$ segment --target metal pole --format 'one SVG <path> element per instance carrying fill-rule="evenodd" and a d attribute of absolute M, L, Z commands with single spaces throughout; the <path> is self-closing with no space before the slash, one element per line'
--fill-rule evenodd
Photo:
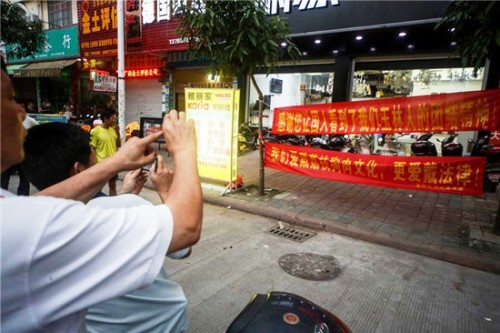
<path fill-rule="evenodd" d="M 125 66 L 124 43 L 124 1 L 120 0 L 117 3 L 117 15 L 118 27 L 117 31 L 118 47 L 117 55 L 118 61 L 118 122 L 120 135 L 122 143 L 123 144 L 126 138 L 125 129 L 125 76 Z"/>

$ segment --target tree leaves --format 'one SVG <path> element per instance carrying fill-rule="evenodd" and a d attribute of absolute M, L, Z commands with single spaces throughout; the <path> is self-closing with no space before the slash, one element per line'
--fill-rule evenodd
<path fill-rule="evenodd" d="M 248 0 L 219 0 L 205 1 L 205 10 L 200 10 L 198 5 L 201 0 L 194 0 L 195 5 L 189 4 L 181 6 L 180 11 L 178 33 L 181 38 L 187 38 L 190 42 L 190 53 L 194 54 L 196 58 L 209 60 L 212 66 L 224 66 L 226 74 L 237 76 L 251 75 L 258 69 L 265 66 L 271 71 L 278 62 L 287 59 L 293 61 L 299 59 L 300 53 L 289 37 L 289 29 L 287 24 L 278 17 L 267 17 L 265 9 L 265 3 L 261 0 L 254 1 Z M 207 43 L 191 43 L 193 38 L 200 38 Z M 287 48 L 279 47 L 282 41 L 287 42 Z M 216 42 L 222 40 L 226 41 L 223 43 Z M 195 30 L 197 35 L 192 35 Z"/>
<path fill-rule="evenodd" d="M 486 59 L 490 59 L 493 55 L 500 47 L 500 25 L 498 21 L 500 17 L 500 1 L 459 1 L 455 0 L 450 3 L 445 14 L 436 27 L 438 29 L 444 28 L 451 32 L 454 39 L 457 43 L 457 52 L 462 57 L 462 66 L 473 66 L 475 75 L 480 67 L 484 66 Z"/>
<path fill-rule="evenodd" d="M 7 1 L 1 0 L 0 5 L 1 19 L 0 40 L 11 46 L 7 48 L 7 54 L 8 58 L 14 57 L 21 58 L 32 56 L 36 53 L 41 51 L 46 42 L 46 36 L 42 29 L 42 25 L 41 21 L 27 22 L 21 9 Z"/>

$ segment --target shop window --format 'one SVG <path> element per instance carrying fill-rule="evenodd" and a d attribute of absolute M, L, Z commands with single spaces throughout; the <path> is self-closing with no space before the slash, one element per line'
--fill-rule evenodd
<path fill-rule="evenodd" d="M 481 90 L 484 69 L 479 69 L 477 75 L 475 76 L 472 68 L 439 68 L 437 69 L 388 70 L 374 70 L 356 71 L 354 75 L 352 97 L 352 101 L 374 98 L 391 97 L 414 96 L 471 91 Z"/>
<path fill-rule="evenodd" d="M 48 11 L 49 29 L 60 28 L 68 26 L 72 24 L 72 11 L 71 0 L 63 0 L 61 1 L 48 1 Z"/>
<path fill-rule="evenodd" d="M 359 70 L 354 73 L 352 97 L 352 101 L 356 101 L 377 98 L 413 96 L 422 96 L 445 93 L 455 93 L 481 90 L 483 78 L 484 69 L 480 68 L 475 76 L 472 68 L 457 68 L 432 68 L 401 70 Z M 375 133 L 368 136 L 373 153 L 392 155 L 412 155 L 411 146 L 422 133 L 395 133 L 383 135 Z M 451 134 L 447 132 L 433 132 L 429 140 L 436 148 L 437 154 L 441 157 L 441 142 Z M 460 143 L 463 147 L 467 147 L 468 141 L 475 138 L 475 132 L 463 131 L 454 139 L 454 143 Z M 464 151 L 465 156 L 471 151 Z"/>

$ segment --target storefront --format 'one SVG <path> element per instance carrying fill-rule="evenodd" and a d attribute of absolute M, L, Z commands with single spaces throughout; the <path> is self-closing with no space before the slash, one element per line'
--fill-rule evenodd
<path fill-rule="evenodd" d="M 164 101 L 164 90 L 163 73 L 161 69 L 164 65 L 163 57 L 147 55 L 148 54 L 137 53 L 139 54 L 130 54 L 126 56 L 125 87 L 126 92 L 125 99 L 126 110 L 125 117 L 125 124 L 135 121 L 139 121 L 143 117 L 148 117 L 157 118 L 162 116 L 162 105 Z"/>
<path fill-rule="evenodd" d="M 265 97 L 264 125 L 272 123 L 273 109 L 277 107 L 403 96 L 416 96 L 481 90 L 484 84 L 485 71 L 481 68 L 475 78 L 471 68 L 462 68 L 459 60 L 454 53 L 455 44 L 449 32 L 435 30 L 435 26 L 445 12 L 448 2 L 444 1 L 417 2 L 389 1 L 340 1 L 317 3 L 315 8 L 294 5 L 286 2 L 270 1 L 269 11 L 271 15 L 279 15 L 287 19 L 294 41 L 302 53 L 302 60 L 295 66 L 280 66 L 272 75 L 257 74 L 256 79 Z M 255 102 L 257 95 L 253 86 L 249 84 L 249 97 L 246 104 L 246 119 L 251 123 L 256 123 Z M 475 132 L 461 132 L 457 139 L 466 148 L 468 139 L 474 138 Z M 440 153 L 440 142 L 447 134 L 434 134 L 433 139 Z M 281 91 L 272 91 L 273 83 L 277 79 L 283 87 Z M 414 139 L 402 137 L 408 155 L 409 145 Z M 374 132 L 374 150 L 378 148 L 377 136 Z M 266 121 L 267 113 L 271 121 Z"/>
<path fill-rule="evenodd" d="M 76 63 L 79 56 L 78 41 L 78 27 L 75 25 L 63 28 L 45 31 L 47 39 L 44 49 L 32 57 L 20 58 L 8 58 L 8 65 L 9 74 L 13 75 L 13 82 L 17 95 L 17 100 L 27 106 L 31 103 L 35 105 L 36 110 L 48 113 L 54 113 L 64 111 L 64 105 L 70 105 L 74 107 L 76 100 L 77 93 L 76 84 Z M 45 107 L 46 103 L 42 106 L 44 100 L 50 102 L 50 107 Z"/>

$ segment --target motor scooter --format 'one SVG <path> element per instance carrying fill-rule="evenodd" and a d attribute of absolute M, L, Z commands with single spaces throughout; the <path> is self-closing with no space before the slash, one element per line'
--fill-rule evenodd
<path fill-rule="evenodd" d="M 310 146 L 314 148 L 318 148 L 328 150 L 353 153 L 357 153 L 357 151 L 353 145 L 351 141 L 347 135 L 323 135 L 319 136 L 310 136 L 306 138 Z"/>
<path fill-rule="evenodd" d="M 243 152 L 246 149 L 256 150 L 258 147 L 258 128 L 250 126 L 247 122 L 240 125 L 238 133 L 238 141 L 239 153 Z"/>
<path fill-rule="evenodd" d="M 290 293 L 282 292 L 272 292 L 265 294 L 256 294 L 242 311 L 231 324 L 225 333 L 300 333 L 304 332 L 327 333 L 350 333 L 350 330 L 337 316 L 306 299 Z"/>
<path fill-rule="evenodd" d="M 442 156 L 462 156 L 463 152 L 463 148 L 462 144 L 455 142 L 455 138 L 459 135 L 457 133 L 453 132 L 449 132 L 448 134 L 449 136 L 441 141 L 439 139 L 437 140 L 441 142 L 441 152 Z"/>
<path fill-rule="evenodd" d="M 489 136 L 480 137 L 475 143 L 473 140 L 469 139 L 469 143 L 474 143 L 471 152 L 471 156 L 481 156 L 486 157 L 486 162 L 484 178 L 484 191 L 494 193 L 497 187 L 500 182 L 500 145 L 489 145 Z"/>
<path fill-rule="evenodd" d="M 434 143 L 430 142 L 429 140 L 432 136 L 434 134 L 430 133 L 426 133 L 417 138 L 417 141 L 413 142 L 411 146 L 412 155 L 417 156 L 437 156 L 437 151 Z"/>

